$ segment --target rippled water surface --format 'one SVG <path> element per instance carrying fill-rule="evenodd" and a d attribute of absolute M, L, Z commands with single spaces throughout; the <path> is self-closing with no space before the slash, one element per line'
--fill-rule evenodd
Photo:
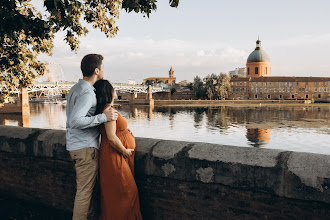
<path fill-rule="evenodd" d="M 128 126 L 137 137 L 143 137 L 187 141 L 204 142 L 247 147 L 256 147 L 280 149 L 296 151 L 330 154 L 330 107 L 289 107 L 285 106 L 281 107 L 197 107 L 158 107 L 122 105 L 117 107 L 118 111 L 128 120 Z M 31 114 L 29 118 L 22 118 L 22 116 L 4 115 L 0 115 L 0 124 L 25 126 L 41 128 L 64 129 L 66 120 L 65 107 L 55 104 L 31 104 Z"/>

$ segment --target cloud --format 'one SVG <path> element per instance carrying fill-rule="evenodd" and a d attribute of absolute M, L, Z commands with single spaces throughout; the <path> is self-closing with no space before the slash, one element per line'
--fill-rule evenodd
<path fill-rule="evenodd" d="M 199 43 L 177 39 L 156 40 L 149 37 L 140 38 L 126 37 L 117 37 L 113 39 L 106 39 L 103 35 L 97 34 L 91 34 L 86 37 L 81 39 L 81 47 L 77 54 L 71 52 L 68 45 L 63 42 L 64 33 L 58 35 L 55 41 L 54 55 L 51 57 L 42 56 L 46 60 L 52 60 L 62 66 L 67 80 L 75 80 L 81 76 L 80 69 L 80 61 L 85 54 L 92 53 L 99 53 L 103 55 L 106 72 L 104 76 L 112 81 L 125 82 L 130 78 L 141 83 L 143 79 L 151 76 L 166 77 L 171 66 L 173 67 L 176 76 L 178 80 L 191 80 L 197 75 L 203 77 L 211 73 L 227 72 L 238 67 L 245 67 L 247 57 L 253 51 L 248 51 L 244 49 L 238 48 L 230 44 L 206 42 Z M 292 39 L 273 41 L 267 42 L 267 50 L 272 62 L 272 75 L 319 76 L 329 76 L 330 70 L 328 62 L 329 57 L 328 52 L 325 48 L 330 48 L 330 34 L 316 36 L 302 36 Z"/>

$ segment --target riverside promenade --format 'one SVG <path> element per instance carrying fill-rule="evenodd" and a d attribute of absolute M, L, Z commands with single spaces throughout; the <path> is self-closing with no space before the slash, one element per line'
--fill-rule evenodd
<path fill-rule="evenodd" d="M 143 138 L 136 138 L 135 176 L 139 191 L 142 212 L 144 219 L 327 219 L 330 214 L 330 155 L 295 152 L 267 149 L 250 148 L 202 143 L 163 140 Z M 0 193 L 3 197 L 2 201 L 11 200 L 23 201 L 31 207 L 41 207 L 45 210 L 51 210 L 43 214 L 43 218 L 52 219 L 61 216 L 62 219 L 70 219 L 75 191 L 75 173 L 68 153 L 65 149 L 65 131 L 57 130 L 0 126 L 0 174 L 1 178 Z"/>

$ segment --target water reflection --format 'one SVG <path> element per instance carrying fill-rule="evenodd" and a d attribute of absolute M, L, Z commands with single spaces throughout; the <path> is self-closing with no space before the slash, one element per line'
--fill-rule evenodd
<path fill-rule="evenodd" d="M 154 138 L 190 141 L 196 141 L 223 144 L 243 146 L 264 147 L 278 148 L 282 147 L 302 148 L 300 146 L 327 147 L 330 140 L 330 106 L 320 107 L 288 107 L 284 106 L 274 107 L 231 107 L 227 106 L 215 107 L 174 107 L 122 105 L 117 107 L 118 111 L 128 120 L 128 125 L 136 136 Z M 65 129 L 66 116 L 65 115 L 65 107 L 54 104 L 38 104 L 30 103 L 31 113 L 29 120 L 16 115 L 0 115 L 0 124 L 20 126 L 59 129 Z"/>
<path fill-rule="evenodd" d="M 249 144 L 255 147 L 261 147 L 268 144 L 270 140 L 270 138 L 271 130 L 269 129 L 250 128 L 249 128 L 247 128 L 247 132 L 246 136 L 249 141 L 252 142 Z"/>
<path fill-rule="evenodd" d="M 0 114 L 0 125 L 16 126 L 25 127 L 29 127 L 30 116 L 29 115 L 25 115 L 9 114 Z"/>

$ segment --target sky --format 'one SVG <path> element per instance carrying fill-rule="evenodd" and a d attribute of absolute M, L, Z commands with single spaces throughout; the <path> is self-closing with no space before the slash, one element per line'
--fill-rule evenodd
<path fill-rule="evenodd" d="M 191 82 L 195 76 L 204 77 L 212 73 L 228 72 L 238 67 L 245 67 L 248 56 L 255 48 L 257 40 L 259 36 L 263 50 L 269 55 L 272 67 L 272 76 L 309 76 L 330 77 L 330 0 L 324 0 L 279 0 L 275 1 L 267 0 L 234 0 L 230 1 L 220 0 L 180 0 L 179 8 L 171 8 L 166 0 L 159 0 L 157 4 L 158 9 L 148 18 L 136 13 L 127 13 L 122 9 L 119 20 L 115 21 L 119 27 L 119 31 L 115 38 L 107 39 L 104 34 L 88 25 L 90 32 L 86 37 L 82 37 L 79 51 L 76 55 L 63 40 L 65 33 L 57 33 L 55 40 L 55 44 L 52 57 L 41 55 L 40 59 L 50 62 L 55 62 L 57 67 L 63 68 L 64 80 L 75 81 L 82 77 L 80 69 L 80 62 L 84 55 L 91 53 L 98 53 L 104 55 L 105 78 L 113 82 L 127 82 L 129 78 L 140 84 L 145 77 L 168 77 L 168 71 L 172 65 L 177 81 L 187 80 Z M 42 7 L 42 1 L 34 1 L 37 7 Z"/>

